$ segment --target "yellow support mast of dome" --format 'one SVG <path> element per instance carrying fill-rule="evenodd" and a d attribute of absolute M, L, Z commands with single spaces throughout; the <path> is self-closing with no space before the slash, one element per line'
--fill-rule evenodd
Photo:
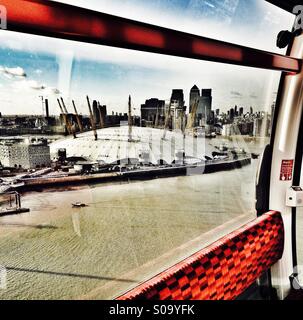
<path fill-rule="evenodd" d="M 128 136 L 128 140 L 130 143 L 133 139 L 132 138 L 132 118 L 131 101 L 131 95 L 129 95 L 128 108 L 128 134 L 129 138 Z"/>

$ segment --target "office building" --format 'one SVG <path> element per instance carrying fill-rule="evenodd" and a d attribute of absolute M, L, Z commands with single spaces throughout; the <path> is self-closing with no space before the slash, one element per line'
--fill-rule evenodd
<path fill-rule="evenodd" d="M 44 167 L 47 167 L 51 165 L 50 150 L 46 140 L 42 141 L 37 141 L 33 142 L 27 141 L 20 142 L 8 141 L 7 142 L 3 141 L 0 145 L 0 161 L 3 166 L 7 167 L 11 167 L 27 169 L 32 169 Z"/>
<path fill-rule="evenodd" d="M 171 108 L 172 128 L 173 129 L 183 129 L 185 124 L 185 114 L 186 110 L 184 98 L 184 93 L 182 89 L 173 89 L 170 101 Z"/>
<path fill-rule="evenodd" d="M 160 100 L 156 98 L 152 98 L 152 99 L 147 100 L 144 102 L 146 103 L 141 105 L 141 118 L 142 126 L 156 126 L 156 127 L 165 125 L 164 124 L 165 118 L 165 102 L 164 100 Z"/>

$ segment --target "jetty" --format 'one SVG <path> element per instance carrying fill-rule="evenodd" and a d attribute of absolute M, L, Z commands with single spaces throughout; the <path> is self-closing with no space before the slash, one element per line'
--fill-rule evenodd
<path fill-rule="evenodd" d="M 3 202 L 4 204 L 8 203 L 8 206 L 7 206 L 2 209 L 0 205 L 0 217 L 5 216 L 19 214 L 23 213 L 30 212 L 30 208 L 23 208 L 21 204 L 21 197 L 19 193 L 15 191 L 11 191 L 13 192 L 7 192 L 0 194 L 1 199 L 2 198 L 7 199 L 7 200 Z"/>

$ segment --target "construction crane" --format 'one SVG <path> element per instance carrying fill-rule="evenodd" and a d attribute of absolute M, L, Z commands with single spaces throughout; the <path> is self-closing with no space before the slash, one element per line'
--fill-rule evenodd
<path fill-rule="evenodd" d="M 61 99 L 62 106 L 65 113 L 68 114 L 68 112 L 63 99 L 61 96 L 60 100 Z"/>
<path fill-rule="evenodd" d="M 190 129 L 194 129 L 195 125 L 195 123 L 196 115 L 199 103 L 199 100 L 195 100 L 194 105 L 193 103 L 192 109 L 190 115 L 190 120 L 188 124 L 189 124 L 188 127 Z"/>
<path fill-rule="evenodd" d="M 178 110 L 176 109 L 175 111 L 176 115 L 176 119 L 175 128 L 182 131 L 183 114 L 185 112 L 182 110 Z"/>
<path fill-rule="evenodd" d="M 84 132 L 83 128 L 83 124 L 82 123 L 76 107 L 75 102 L 73 99 L 72 102 L 74 109 L 78 125 L 80 132 L 82 133 Z"/>
<path fill-rule="evenodd" d="M 128 109 L 128 126 L 129 130 L 128 134 L 129 136 L 128 141 L 131 142 L 132 140 L 132 118 L 131 101 L 131 97 L 129 94 Z"/>
<path fill-rule="evenodd" d="M 76 132 L 75 127 L 74 129 L 68 118 L 68 111 L 64 102 L 64 101 L 62 97 L 61 98 L 62 105 L 66 115 L 67 123 L 69 127 L 69 131 L 71 135 L 72 133 L 75 139 L 76 137 Z"/>
<path fill-rule="evenodd" d="M 167 113 L 166 114 L 165 120 L 164 131 L 162 139 L 164 140 L 166 139 L 166 135 L 168 128 L 170 118 L 171 108 L 171 101 L 170 101 Z"/>
<path fill-rule="evenodd" d="M 71 134 L 70 129 L 68 122 L 67 116 L 60 102 L 59 98 L 58 97 L 57 101 L 60 108 L 61 113 L 63 117 L 64 123 L 68 132 L 68 134 Z"/>
<path fill-rule="evenodd" d="M 92 112 L 90 101 L 88 96 L 86 96 L 89 110 L 90 117 L 92 129 L 94 133 L 95 140 L 96 140 L 97 142 L 98 138 L 96 127 L 96 123 Z"/>
<path fill-rule="evenodd" d="M 187 123 L 183 133 L 184 135 L 187 133 L 194 136 L 195 134 L 194 130 L 195 128 L 195 124 L 196 116 L 199 104 L 199 99 L 195 100 L 192 106 L 191 111 L 189 115 Z"/>

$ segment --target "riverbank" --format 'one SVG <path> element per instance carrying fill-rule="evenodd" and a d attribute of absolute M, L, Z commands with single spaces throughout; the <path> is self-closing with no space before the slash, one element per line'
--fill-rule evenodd
<path fill-rule="evenodd" d="M 192 175 L 214 173 L 214 172 L 227 171 L 242 167 L 251 164 L 251 158 L 241 158 L 243 159 L 231 160 L 227 161 L 227 160 L 208 163 L 191 166 L 178 166 L 158 168 L 152 168 L 120 172 L 97 173 L 85 175 L 73 175 L 61 177 L 39 177 L 20 180 L 24 183 L 19 185 L 14 189 L 21 192 L 32 190 L 43 187 L 55 187 L 68 185 L 95 184 L 119 181 L 136 180 L 146 180 L 169 177 Z"/>
<path fill-rule="evenodd" d="M 0 210 L 0 217 L 2 217 L 6 216 L 19 214 L 26 213 L 30 212 L 30 209 L 28 208 L 19 208 L 19 209 L 14 208 L 12 209 Z"/>

